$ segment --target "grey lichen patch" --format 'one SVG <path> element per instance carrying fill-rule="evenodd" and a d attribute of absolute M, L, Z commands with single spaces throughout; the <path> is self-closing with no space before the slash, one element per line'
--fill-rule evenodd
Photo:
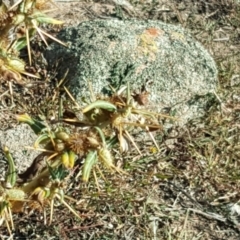
<path fill-rule="evenodd" d="M 68 28 L 63 30 L 58 37 L 69 44 L 69 48 L 65 48 L 61 46 L 54 44 L 49 48 L 45 54 L 50 63 L 62 57 L 63 61 L 61 69 L 60 78 L 69 68 L 68 80 L 69 78 L 69 88 L 71 92 L 81 105 L 81 100 L 90 99 L 89 82 L 91 83 L 94 94 L 107 94 L 110 84 L 117 89 L 129 82 L 132 90 L 139 91 L 143 85 L 150 94 L 149 97 L 149 108 L 159 111 L 166 108 L 176 112 L 177 116 L 181 117 L 181 122 L 184 123 L 189 119 L 201 115 L 204 101 L 193 101 L 197 96 L 203 96 L 215 89 L 217 82 L 217 69 L 214 60 L 201 44 L 189 35 L 187 31 L 180 27 L 157 21 L 145 21 L 131 20 L 123 21 L 113 19 L 109 20 L 100 20 L 84 22 L 76 27 Z"/>

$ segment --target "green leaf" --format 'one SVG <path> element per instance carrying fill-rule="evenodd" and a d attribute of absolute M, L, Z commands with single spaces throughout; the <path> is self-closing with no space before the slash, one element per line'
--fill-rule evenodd
<path fill-rule="evenodd" d="M 98 100 L 94 102 L 89 105 L 82 110 L 83 113 L 89 112 L 91 110 L 97 108 L 104 109 L 108 111 L 113 112 L 117 110 L 116 106 L 109 102 L 101 100 Z"/>
<path fill-rule="evenodd" d="M 20 59 L 16 58 L 17 57 L 11 58 L 8 57 L 7 60 L 7 64 L 6 64 L 8 68 L 12 70 L 17 72 L 21 72 L 25 71 L 25 62 Z"/>
<path fill-rule="evenodd" d="M 13 158 L 10 152 L 9 151 L 9 150 L 5 145 L 3 149 L 5 155 L 8 162 L 8 170 L 6 174 L 6 180 L 5 178 L 6 184 L 6 186 L 9 188 L 15 187 L 14 186 L 16 182 L 16 177 L 17 175 L 14 162 Z"/>
<path fill-rule="evenodd" d="M 49 17 L 43 13 L 39 11 L 35 11 L 32 15 L 31 13 L 31 18 L 36 20 L 40 23 L 58 24 L 62 24 L 65 22 L 57 20 L 53 18 Z"/>
<path fill-rule="evenodd" d="M 18 14 L 14 16 L 13 21 L 13 25 L 17 26 L 25 21 L 25 15 L 23 14 Z"/>
<path fill-rule="evenodd" d="M 87 154 L 83 167 L 83 172 L 82 179 L 84 182 L 88 182 L 90 175 L 93 165 L 97 162 L 97 151 L 91 151 Z"/>
<path fill-rule="evenodd" d="M 39 121 L 36 121 L 38 120 L 32 118 L 27 114 L 22 114 L 20 115 L 16 115 L 17 120 L 20 122 L 27 123 L 32 129 L 35 133 L 36 134 L 42 133 L 41 132 L 42 130 L 46 128 L 46 126 Z"/>
<path fill-rule="evenodd" d="M 102 141 L 103 145 L 106 146 L 106 143 L 104 134 L 102 130 L 98 127 L 93 127 L 96 129 L 100 136 Z"/>
<path fill-rule="evenodd" d="M 34 143 L 34 148 L 38 148 L 39 147 L 39 143 L 40 145 L 43 141 L 45 144 L 46 140 L 50 140 L 50 138 L 49 133 L 45 133 L 40 135 L 39 136 Z"/>
<path fill-rule="evenodd" d="M 23 48 L 27 46 L 27 41 L 26 37 L 22 37 L 16 40 L 16 41 L 11 48 L 12 49 L 18 51 L 22 50 Z M 29 33 L 30 39 L 35 35 L 36 31 L 34 28 L 33 28 L 29 30 Z"/>

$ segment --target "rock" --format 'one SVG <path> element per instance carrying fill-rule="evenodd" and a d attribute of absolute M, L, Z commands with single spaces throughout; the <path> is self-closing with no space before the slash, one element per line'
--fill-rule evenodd
<path fill-rule="evenodd" d="M 39 152 L 25 148 L 28 146 L 32 147 L 37 137 L 32 130 L 27 124 L 21 124 L 14 127 L 16 128 L 6 130 L 4 131 L 0 131 L 0 146 L 7 146 L 12 155 L 13 156 L 16 167 L 18 173 L 20 173 L 26 170 L 31 164 L 33 160 L 39 153 Z M 0 179 L 4 178 L 5 171 L 2 169 L 6 169 L 7 165 L 6 161 L 4 161 L 5 157 L 3 153 L 1 147 L 0 150 L 0 168 L 1 170 L 0 175 Z"/>
<path fill-rule="evenodd" d="M 217 75 L 217 69 L 214 60 L 203 46 L 199 43 L 182 27 L 168 24 L 158 21 L 149 21 L 129 20 L 123 21 L 113 19 L 109 20 L 99 20 L 84 22 L 75 27 L 66 28 L 60 32 L 58 38 L 68 43 L 70 48 L 64 48 L 63 46 L 53 43 L 45 53 L 46 58 L 50 65 L 62 57 L 61 69 L 59 73 L 59 79 L 63 76 L 67 69 L 70 69 L 67 78 L 69 80 L 68 87 L 70 91 L 76 99 L 82 105 L 82 100 L 90 100 L 89 82 L 91 83 L 94 94 L 108 94 L 110 84 L 117 89 L 129 82 L 132 90 L 139 92 L 143 86 L 150 94 L 148 99 L 150 104 L 144 107 L 160 112 L 164 110 L 170 110 L 180 117 L 179 124 L 185 124 L 188 120 L 202 115 L 208 98 L 208 94 L 214 90 L 218 82 Z"/>

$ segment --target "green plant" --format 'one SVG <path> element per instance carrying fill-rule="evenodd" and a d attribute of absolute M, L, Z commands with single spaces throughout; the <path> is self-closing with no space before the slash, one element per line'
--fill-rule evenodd
<path fill-rule="evenodd" d="M 32 148 L 41 152 L 33 161 L 30 167 L 23 173 L 17 174 L 13 159 L 7 147 L 3 147 L 8 163 L 8 169 L 5 180 L 0 187 L 0 216 L 5 222 L 10 235 L 14 227 L 12 213 L 23 212 L 26 207 L 44 212 L 44 223 L 47 223 L 45 210 L 46 206 L 50 205 L 50 213 L 49 224 L 53 220 L 54 202 L 58 201 L 67 207 L 76 217 L 80 218 L 79 214 L 67 203 L 65 199 L 75 200 L 63 194 L 67 188 L 67 181 L 74 168 L 77 164 L 76 160 L 81 157 L 84 161 L 77 175 L 81 176 L 83 182 L 88 182 L 92 172 L 98 187 L 96 169 L 104 179 L 103 168 L 112 173 L 127 174 L 121 167 L 115 165 L 112 152 L 113 148 L 121 153 L 129 151 L 132 144 L 139 154 L 142 155 L 141 151 L 133 137 L 132 132 L 137 133 L 143 128 L 150 136 L 157 150 L 160 150 L 152 132 L 161 129 L 159 122 L 159 117 L 170 117 L 144 110 L 145 101 L 149 93 L 131 94 L 129 84 L 118 91 L 112 89 L 112 95 L 107 97 L 100 97 L 88 105 L 75 110 L 72 118 L 61 117 L 60 124 L 50 126 L 32 118 L 27 114 L 16 115 L 17 120 L 28 124 L 36 134 L 37 138 Z M 38 8 L 37 0 L 22 0 L 9 8 L 0 0 L 0 73 L 5 80 L 12 79 L 22 84 L 22 74 L 34 77 L 38 77 L 25 71 L 26 64 L 19 56 L 19 51 L 27 47 L 30 66 L 32 61 L 30 45 L 30 41 L 37 32 L 47 45 L 44 35 L 58 42 L 62 43 L 47 33 L 38 26 L 42 23 L 59 24 L 63 23 L 44 15 Z M 71 125 L 77 126 L 77 131 L 72 129 Z"/>
<path fill-rule="evenodd" d="M 33 148 L 41 152 L 34 160 L 31 166 L 23 173 L 18 175 L 22 181 L 16 183 L 16 173 L 13 160 L 8 150 L 4 149 L 8 162 L 9 168 L 5 183 L 1 188 L 3 195 L 1 202 L 2 206 L 1 215 L 5 220 L 8 227 L 9 233 L 13 227 L 14 229 L 12 220 L 10 227 L 7 219 L 12 219 L 11 214 L 17 210 L 17 212 L 22 211 L 26 205 L 31 208 L 45 211 L 46 204 L 50 205 L 50 223 L 52 222 L 54 201 L 62 202 L 76 217 L 81 218 L 78 214 L 65 200 L 65 198 L 72 199 L 64 195 L 64 189 L 67 188 L 67 180 L 74 167 L 80 164 L 76 162 L 77 157 L 84 159 L 84 164 L 80 166 L 82 170 L 76 175 L 81 175 L 83 183 L 89 181 L 92 172 L 98 187 L 98 183 L 95 171 L 98 170 L 101 176 L 105 179 L 102 170 L 104 168 L 112 173 L 127 174 L 123 169 L 115 165 L 111 149 L 119 150 L 122 153 L 130 149 L 131 143 L 141 155 L 141 153 L 130 132 L 138 132 L 138 128 L 144 129 L 149 133 L 157 149 L 158 146 L 151 132 L 162 128 L 158 123 L 158 118 L 160 114 L 150 112 L 143 109 L 139 106 L 138 102 L 134 100 L 134 94 L 130 93 L 129 85 L 118 93 L 114 92 L 112 96 L 108 97 L 100 98 L 86 106 L 77 110 L 73 118 L 62 118 L 57 126 L 52 125 L 51 128 L 45 124 L 32 118 L 27 114 L 17 115 L 18 121 L 27 123 L 38 136 L 34 144 Z M 78 130 L 72 129 L 70 125 L 74 125 L 78 126 Z M 126 96 L 122 93 L 126 88 Z M 46 223 L 46 213 L 43 221 Z"/>
<path fill-rule="evenodd" d="M 0 0 L 0 33 L 1 31 L 0 40 L 0 76 L 7 80 L 14 79 L 18 83 L 22 84 L 22 74 L 36 78 L 37 76 L 27 72 L 25 69 L 26 64 L 23 60 L 19 58 L 19 51 L 27 46 L 30 66 L 32 62 L 30 44 L 30 40 L 38 33 L 44 42 L 47 44 L 45 38 L 46 36 L 62 44 L 64 44 L 40 28 L 39 25 L 44 23 L 55 24 L 62 24 L 63 22 L 59 21 L 47 16 L 41 11 L 37 7 L 40 5 L 36 5 L 37 0 L 25 0 L 19 1 L 11 7 L 8 8 L 3 2 L 4 1 Z"/>

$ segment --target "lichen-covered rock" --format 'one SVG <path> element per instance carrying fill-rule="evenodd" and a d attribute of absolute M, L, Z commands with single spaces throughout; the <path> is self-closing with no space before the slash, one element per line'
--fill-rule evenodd
<path fill-rule="evenodd" d="M 82 99 L 90 98 L 89 83 L 91 83 L 94 94 L 107 93 L 110 84 L 117 89 L 129 82 L 132 90 L 139 91 L 143 86 L 150 93 L 149 98 L 149 108 L 159 111 L 166 109 L 170 109 L 176 113 L 181 119 L 180 123 L 186 123 L 187 120 L 201 115 L 203 111 L 203 107 L 207 100 L 206 98 L 200 98 L 197 96 L 204 96 L 210 92 L 216 87 L 217 81 L 217 69 L 214 60 L 201 44 L 189 35 L 187 31 L 180 27 L 157 21 L 145 21 L 131 20 L 123 21 L 113 19 L 109 20 L 99 20 L 84 22 L 77 26 L 65 29 L 60 33 L 58 37 L 69 44 L 69 48 L 65 48 L 59 45 L 54 44 L 47 50 L 45 55 L 50 64 L 62 57 L 63 61 L 61 65 L 60 78 L 69 68 L 69 73 L 67 77 L 70 91 L 80 104 Z"/>

